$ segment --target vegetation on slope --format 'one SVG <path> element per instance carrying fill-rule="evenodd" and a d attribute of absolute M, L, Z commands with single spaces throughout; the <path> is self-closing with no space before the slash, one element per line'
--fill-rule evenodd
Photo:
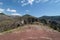
<path fill-rule="evenodd" d="M 39 18 L 32 16 L 28 14 L 21 16 L 9 16 L 2 13 L 0 13 L 0 32 L 4 32 L 5 31 L 16 28 L 26 24 L 32 24 L 36 22 L 43 23 L 44 25 L 48 25 L 55 30 L 56 30 L 60 31 L 60 18 L 59 20 L 60 16 L 44 16 Z"/>
<path fill-rule="evenodd" d="M 55 30 L 56 30 L 60 31 L 60 16 L 44 16 L 40 18 L 39 18 L 41 23 L 46 24 L 44 25 L 48 25 Z"/>

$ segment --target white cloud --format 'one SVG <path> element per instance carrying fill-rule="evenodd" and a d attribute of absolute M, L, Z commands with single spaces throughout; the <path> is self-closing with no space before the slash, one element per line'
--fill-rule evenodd
<path fill-rule="evenodd" d="M 28 3 L 23 3 L 22 6 L 24 6 L 28 5 Z"/>
<path fill-rule="evenodd" d="M 16 12 L 16 10 L 11 10 L 11 12 Z"/>
<path fill-rule="evenodd" d="M 21 14 L 19 13 L 12 13 L 11 15 L 17 16 L 21 16 Z"/>
<path fill-rule="evenodd" d="M 0 5 L 3 5 L 3 2 L 0 2 Z"/>
<path fill-rule="evenodd" d="M 15 14 L 16 10 L 8 8 L 7 11 L 12 12 L 14 12 Z"/>
<path fill-rule="evenodd" d="M 43 2 L 44 3 L 50 1 L 48 0 L 22 0 L 21 2 L 23 7 L 24 6 L 29 5 L 27 4 L 33 5 L 33 3 L 38 3 Z"/>
<path fill-rule="evenodd" d="M 22 0 L 21 3 L 24 3 L 25 1 L 26 0 Z"/>
<path fill-rule="evenodd" d="M 34 1 L 35 0 L 22 0 L 21 2 L 23 7 L 24 6 L 25 6 L 29 4 L 32 5 Z"/>
<path fill-rule="evenodd" d="M 2 11 L 3 13 L 5 9 L 0 8 L 0 14 Z"/>
<path fill-rule="evenodd" d="M 44 3 L 48 2 L 51 3 L 60 3 L 60 0 L 22 0 L 21 2 L 23 7 L 24 6 L 31 4 L 29 5 L 33 5 L 33 3 L 41 3 L 39 2 Z"/>
<path fill-rule="evenodd" d="M 28 0 L 28 2 L 31 6 L 33 4 L 34 0 Z"/>
<path fill-rule="evenodd" d="M 19 0 L 18 3 L 22 2 L 21 3 L 23 7 L 24 6 L 31 4 L 29 5 L 33 5 L 35 3 L 60 3 L 60 0 L 20 0 L 22 1 Z"/>
<path fill-rule="evenodd" d="M 7 11 L 12 13 L 10 14 L 16 16 L 21 16 L 21 14 L 20 13 L 16 13 L 18 12 L 14 9 L 7 8 L 6 12 Z"/>

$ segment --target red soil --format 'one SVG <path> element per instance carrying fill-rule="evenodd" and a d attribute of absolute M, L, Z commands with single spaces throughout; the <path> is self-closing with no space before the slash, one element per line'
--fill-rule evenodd
<path fill-rule="evenodd" d="M 46 28 L 46 30 L 42 28 L 43 29 L 40 29 L 34 26 L 35 27 L 27 27 L 23 29 L 25 30 L 15 32 L 3 34 L 4 35 L 0 35 L 0 40 L 60 40 L 60 33 L 59 32 L 49 31 L 48 29 L 48 32 Z"/>

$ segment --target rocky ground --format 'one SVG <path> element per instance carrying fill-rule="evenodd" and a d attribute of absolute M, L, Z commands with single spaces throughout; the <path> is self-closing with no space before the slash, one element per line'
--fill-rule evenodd
<path fill-rule="evenodd" d="M 14 28 L 13 32 L 7 33 L 0 33 L 0 40 L 60 40 L 60 32 L 58 32 L 47 27 L 48 26 L 38 25 L 26 25 L 21 28 L 15 29 Z"/>

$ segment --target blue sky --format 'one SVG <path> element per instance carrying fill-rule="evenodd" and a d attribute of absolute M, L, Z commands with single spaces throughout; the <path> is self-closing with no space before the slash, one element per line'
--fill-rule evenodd
<path fill-rule="evenodd" d="M 0 0 L 0 14 L 2 12 L 9 15 L 21 15 L 28 14 L 38 17 L 47 15 L 48 16 L 53 16 L 60 15 L 60 0 Z"/>

